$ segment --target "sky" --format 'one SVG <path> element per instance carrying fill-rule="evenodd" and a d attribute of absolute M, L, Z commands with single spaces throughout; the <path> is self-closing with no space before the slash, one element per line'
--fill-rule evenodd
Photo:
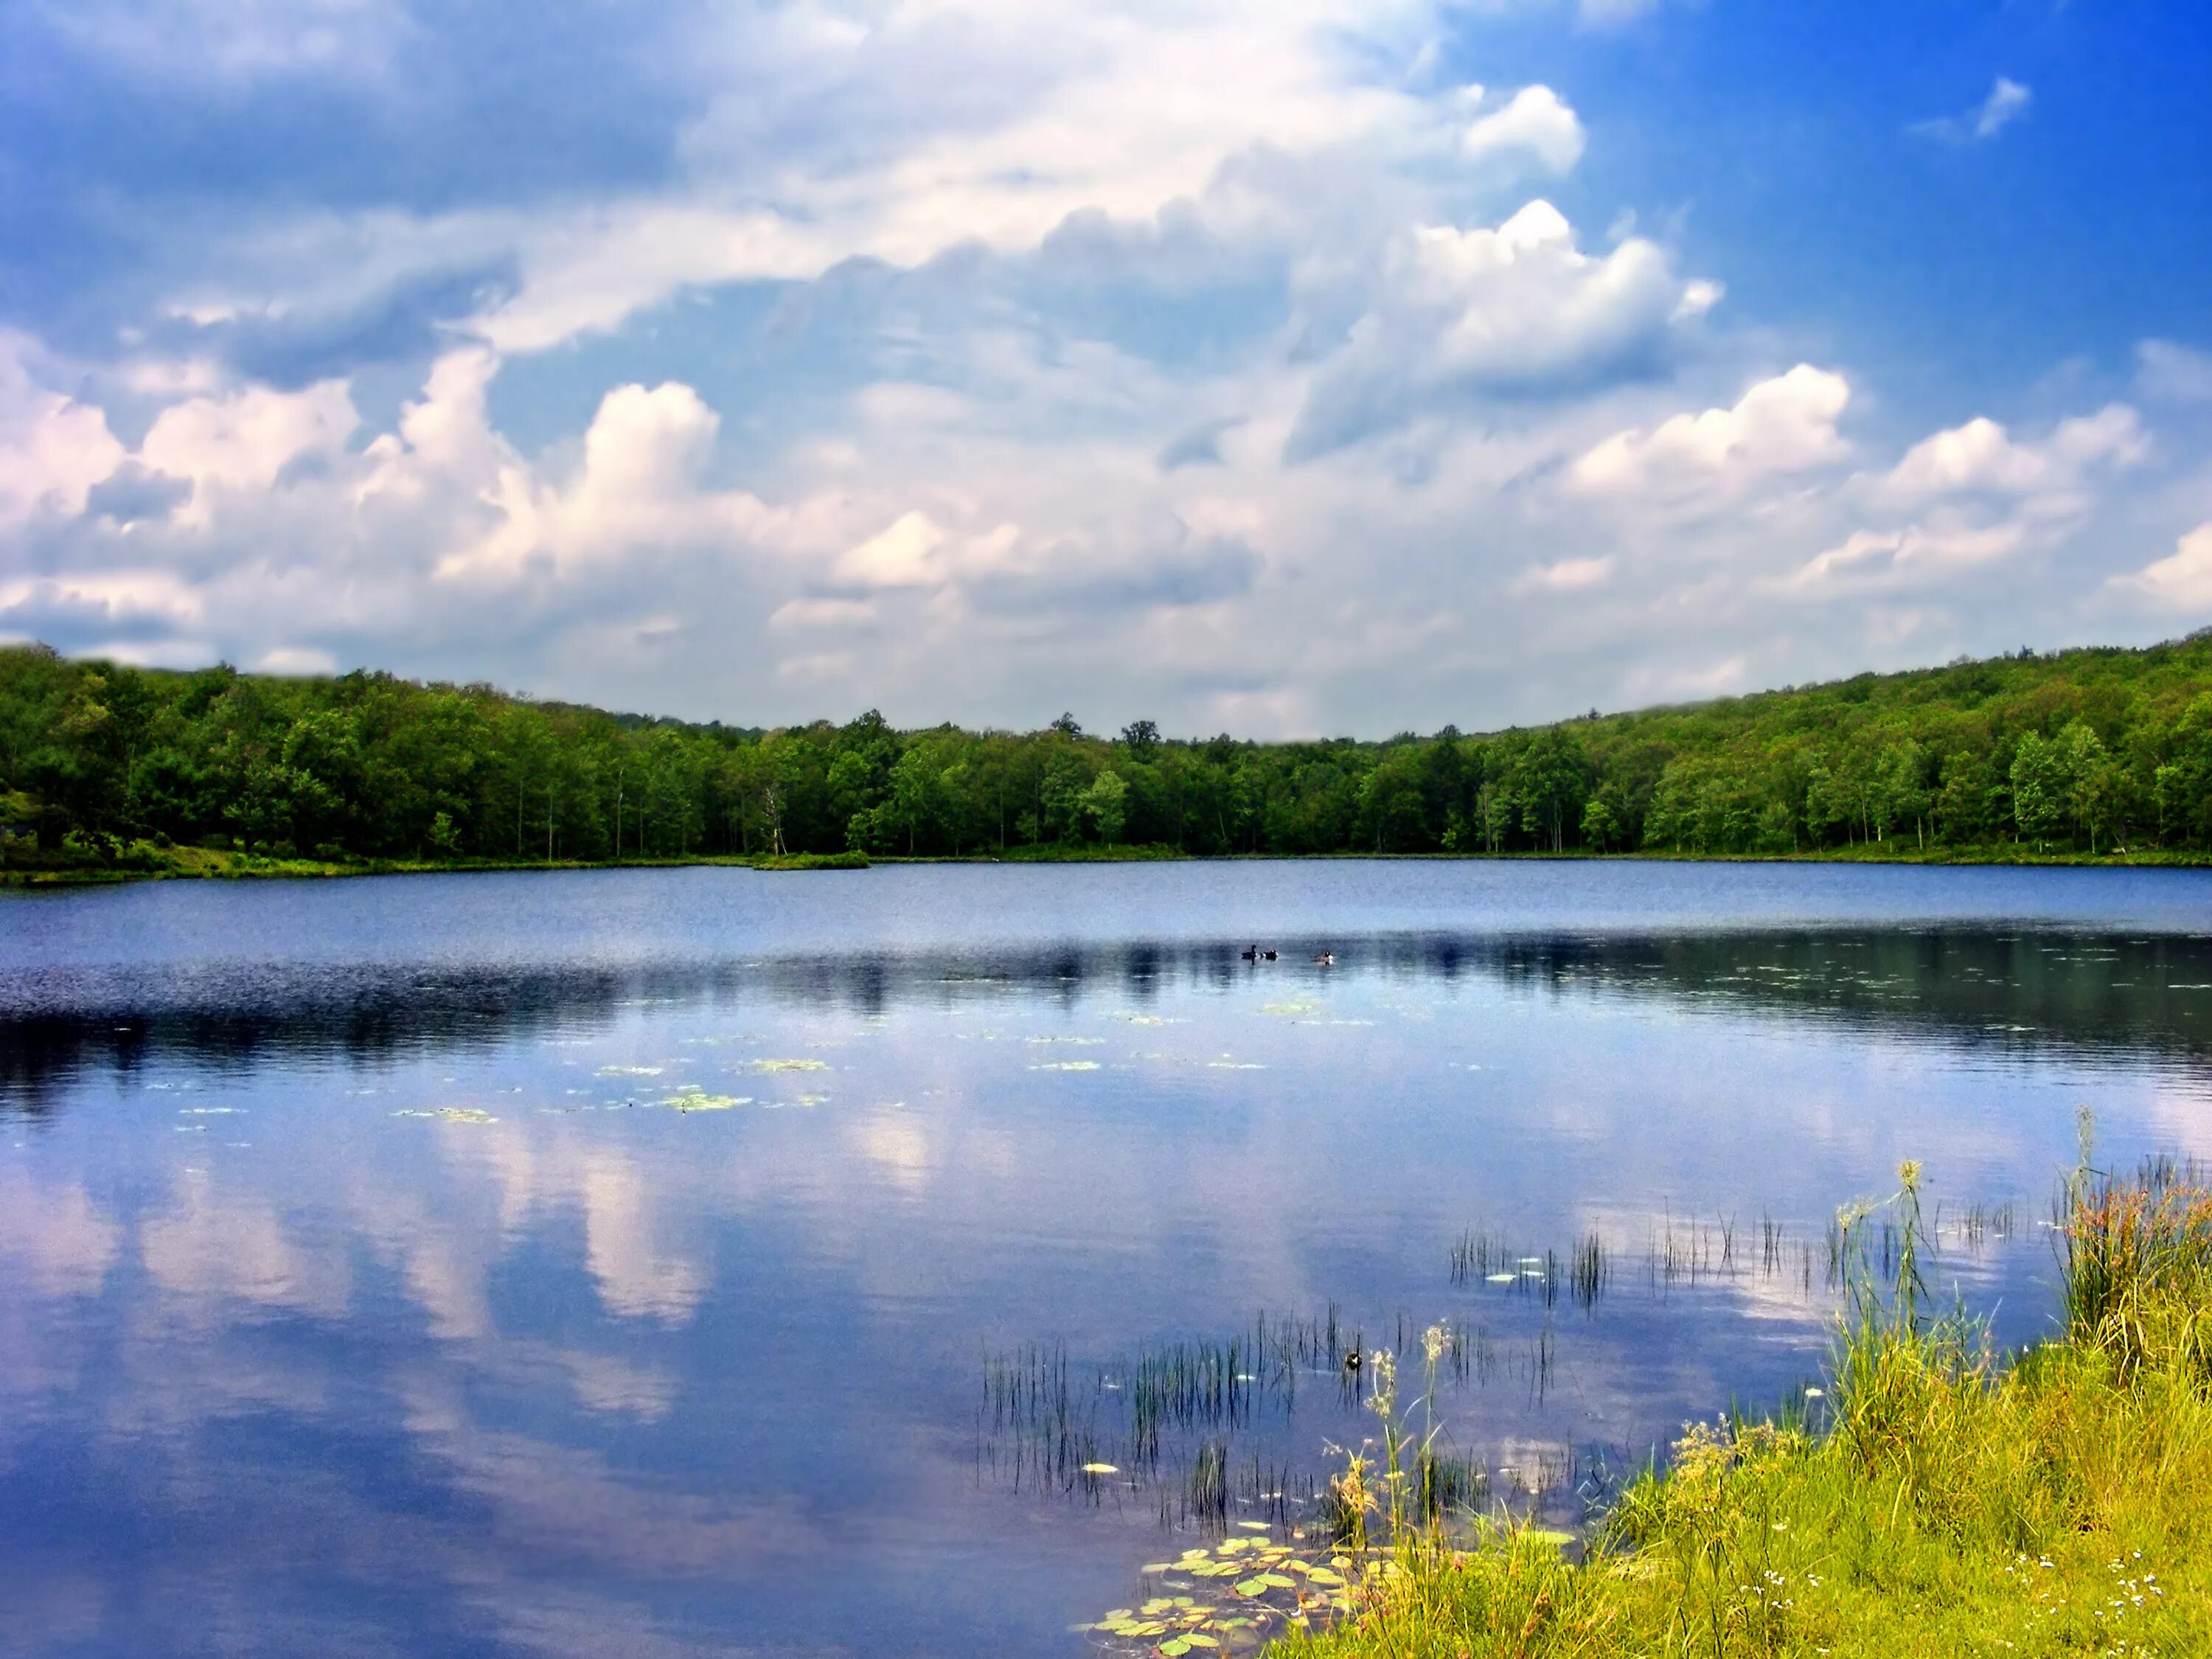
<path fill-rule="evenodd" d="M 1094 731 L 1148 717 L 1169 732 L 1280 738 L 1492 727 L 2015 650 L 2175 638 L 2212 617 L 2212 8 L 2107 0 L 15 0 L 0 9 L 0 636 L 149 665 L 317 673 L 368 666 L 682 717 L 772 726 L 878 708 L 897 725 L 1036 726 L 1066 709 Z"/>

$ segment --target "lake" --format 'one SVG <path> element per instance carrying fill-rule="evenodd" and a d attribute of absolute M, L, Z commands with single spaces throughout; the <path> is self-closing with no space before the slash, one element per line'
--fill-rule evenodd
<path fill-rule="evenodd" d="M 1304 1529 L 1342 1447 L 1376 1430 L 1345 1353 L 1396 1351 L 1417 1376 L 1426 1328 L 1445 1331 L 1434 1409 L 1492 1502 L 1571 1527 L 1690 1418 L 1796 1400 L 1818 1379 L 1836 1306 L 1826 1239 L 1838 1205 L 1893 1193 L 1899 1159 L 1923 1159 L 1941 1252 L 1927 1277 L 2013 1344 L 2052 1328 L 2051 1203 L 2089 1107 L 2101 1164 L 2212 1153 L 2212 873 L 1577 862 L 1321 861 L 1060 866 L 906 866 L 805 876 L 706 869 L 152 885 L 0 897 L 0 1650 L 26 1655 L 1084 1655 L 1101 1638 L 1070 1629 L 1146 1593 L 1139 1570 L 1223 1532 Z"/>

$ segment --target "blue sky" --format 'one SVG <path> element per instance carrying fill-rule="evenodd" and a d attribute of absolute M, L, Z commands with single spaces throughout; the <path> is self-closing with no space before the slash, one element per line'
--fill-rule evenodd
<path fill-rule="evenodd" d="M 899 723 L 1034 724 L 1070 708 L 1088 723 L 1273 736 L 1497 725 L 2014 648 L 2169 637 L 2212 622 L 2212 13 L 2045 0 L 1779 6 L 1735 0 L 1221 0 L 1045 7 L 1009 0 L 581 1 L 559 15 L 496 0 L 25 0 L 0 12 L 0 635 L 143 661 L 312 671 L 370 665 L 691 716 L 773 723 L 878 706 Z"/>

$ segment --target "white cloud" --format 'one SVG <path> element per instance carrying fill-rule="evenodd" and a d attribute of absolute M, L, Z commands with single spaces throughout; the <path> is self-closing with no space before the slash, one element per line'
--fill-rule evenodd
<path fill-rule="evenodd" d="M 585 333 L 612 329 L 641 309 L 660 302 L 684 288 L 749 279 L 800 279 L 817 276 L 841 258 L 873 250 L 862 239 L 842 238 L 830 230 L 764 211 L 731 210 L 700 203 L 640 202 L 585 212 L 530 229 L 520 240 L 520 283 L 515 295 L 472 321 L 471 330 L 501 354 L 544 350 Z"/>
<path fill-rule="evenodd" d="M 1564 173 L 1573 170 L 1585 149 L 1585 135 L 1577 114 L 1547 86 L 1534 85 L 1522 88 L 1504 106 L 1479 117 L 1468 126 L 1461 138 L 1461 150 L 1472 161 L 1528 156 L 1553 173 Z"/>
<path fill-rule="evenodd" d="M 2114 476 L 2146 461 L 2150 443 L 2136 410 L 2115 404 L 2090 415 L 2061 421 L 2043 439 L 2017 439 L 2001 423 L 1982 416 L 1921 439 L 1885 474 L 1854 480 L 1850 494 L 1862 514 L 1892 522 L 1878 526 L 1863 524 L 1802 565 L 1795 580 L 1801 587 L 1816 588 L 1842 581 L 1895 589 L 1947 584 L 1979 568 L 2008 563 L 2057 545 L 2093 514 Z"/>
<path fill-rule="evenodd" d="M 205 524 L 213 510 L 208 498 L 210 491 L 265 491 L 290 465 L 306 456 L 333 456 L 360 423 L 345 383 L 331 380 L 293 394 L 252 386 L 218 397 L 192 398 L 170 406 L 155 417 L 136 455 L 146 470 L 192 483 L 193 500 L 179 512 L 185 521 Z"/>
<path fill-rule="evenodd" d="M 2024 526 L 2014 521 L 1979 527 L 1954 522 L 1886 531 L 1854 530 L 1843 542 L 1818 554 L 1797 573 L 1797 584 L 1809 586 L 1844 574 L 1898 576 L 1910 571 L 1921 576 L 1937 576 L 1956 568 L 1998 562 L 2020 550 L 2025 539 Z"/>
<path fill-rule="evenodd" d="M 946 535 L 924 512 L 909 511 L 884 530 L 848 550 L 836 562 L 835 573 L 838 580 L 868 586 L 928 586 L 939 579 L 939 556 L 945 545 Z"/>
<path fill-rule="evenodd" d="M 2164 611 L 2200 614 L 2212 610 L 2212 522 L 2200 526 L 2179 538 L 2173 553 L 2130 574 L 2114 578 L 2111 586 L 2148 600 Z"/>
<path fill-rule="evenodd" d="M 91 489 L 109 477 L 124 459 L 125 449 L 111 433 L 104 413 L 46 388 L 33 377 L 32 365 L 44 355 L 25 337 L 0 330 L 0 532 L 17 527 L 39 516 L 71 517 L 83 511 Z"/>
<path fill-rule="evenodd" d="M 806 278 L 856 256 L 911 268 L 951 247 L 976 242 L 1003 252 L 1030 249 L 1073 215 L 1087 211 L 1144 223 L 1173 204 L 1201 199 L 1239 158 L 1361 150 L 1375 161 L 1431 152 L 1449 141 L 1450 105 L 1372 80 L 1361 46 L 1426 27 L 1431 0 L 1397 0 L 1379 9 L 1346 0 L 1200 0 L 1184 7 L 1132 9 L 1103 3 L 1041 8 L 1006 0 L 924 0 L 889 7 L 831 3 L 724 13 L 696 44 L 702 70 L 724 76 L 726 90 L 682 138 L 688 177 L 669 190 L 519 229 L 520 289 L 478 319 L 483 335 L 502 351 L 540 349 L 582 332 L 605 329 L 690 286 L 754 277 Z M 1495 148 L 1517 144 L 1553 166 L 1577 129 L 1572 112 L 1543 92 L 1494 132 Z"/>
<path fill-rule="evenodd" d="M 1390 249 L 1368 309 L 1317 378 L 1290 442 L 1293 456 L 1310 456 L 1404 422 L 1418 412 L 1425 396 L 1452 392 L 1515 394 L 1568 390 L 1648 365 L 1671 331 L 1709 301 L 1675 275 L 1662 249 L 1632 236 L 1603 256 L 1581 252 L 1570 223 L 1551 204 L 1539 198 L 1495 227 L 1419 228 Z"/>
<path fill-rule="evenodd" d="M 2033 98 L 2030 87 L 1999 75 L 1987 96 L 1978 106 L 1960 114 L 1916 123 L 1911 131 L 1955 143 L 1983 143 L 1993 138 L 2027 112 Z"/>
<path fill-rule="evenodd" d="M 715 491 L 702 484 L 720 422 L 691 387 L 671 381 L 651 390 L 634 383 L 607 392 L 584 437 L 581 464 L 567 480 L 549 480 L 499 445 L 460 428 L 443 437 L 469 455 L 490 459 L 497 477 L 482 499 L 495 511 L 483 532 L 449 553 L 437 565 L 441 578 L 500 583 L 540 576 L 573 576 L 627 553 L 701 548 L 733 553 L 781 538 L 790 521 L 746 491 Z"/>
<path fill-rule="evenodd" d="M 1615 561 L 1610 556 L 1574 557 L 1532 567 L 1514 581 L 1515 591 L 1566 592 L 1578 592 L 1600 586 L 1611 578 Z"/>
<path fill-rule="evenodd" d="M 1591 494 L 1672 501 L 1730 499 L 1764 479 L 1837 463 L 1850 453 L 1835 424 L 1850 401 L 1850 386 L 1841 374 L 1801 363 L 1783 375 L 1754 384 L 1733 406 L 1674 415 L 1649 432 L 1619 432 L 1580 456 L 1571 472 L 1575 485 Z"/>
<path fill-rule="evenodd" d="M 2140 463 L 2148 453 L 2148 440 L 2136 411 L 2124 404 L 2112 404 L 2093 415 L 2063 421 L 2042 442 L 2015 442 L 2003 425 L 1983 416 L 1934 434 L 1914 446 L 1884 480 L 1883 493 L 1888 498 L 1907 501 L 1972 493 L 2024 497 L 2074 490 L 2088 473 L 2100 468 L 2123 468 Z"/>
<path fill-rule="evenodd" d="M 265 652 L 252 664 L 256 672 L 279 676 L 307 677 L 328 675 L 336 672 L 337 659 L 329 651 L 317 647 L 282 646 Z"/>

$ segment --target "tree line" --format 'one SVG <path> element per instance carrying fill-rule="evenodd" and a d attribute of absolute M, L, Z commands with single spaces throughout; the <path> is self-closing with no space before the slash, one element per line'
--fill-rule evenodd
<path fill-rule="evenodd" d="M 658 720 L 367 671 L 324 679 L 155 670 L 63 657 L 41 646 L 0 647 L 0 828 L 14 858 L 111 858 L 132 847 L 204 846 L 281 857 L 582 861 L 847 851 L 929 857 L 1144 843 L 1195 855 L 1625 851 L 1765 855 L 1857 848 L 1873 854 L 2006 847 L 2055 854 L 2212 849 L 2212 636 L 2142 649 L 2094 648 L 2002 658 L 1500 732 L 1261 744 L 1230 737 L 1172 738 L 1140 720 L 1111 737 L 1087 732 L 1069 715 L 1037 732 L 894 729 L 880 714 L 770 730 Z"/>

